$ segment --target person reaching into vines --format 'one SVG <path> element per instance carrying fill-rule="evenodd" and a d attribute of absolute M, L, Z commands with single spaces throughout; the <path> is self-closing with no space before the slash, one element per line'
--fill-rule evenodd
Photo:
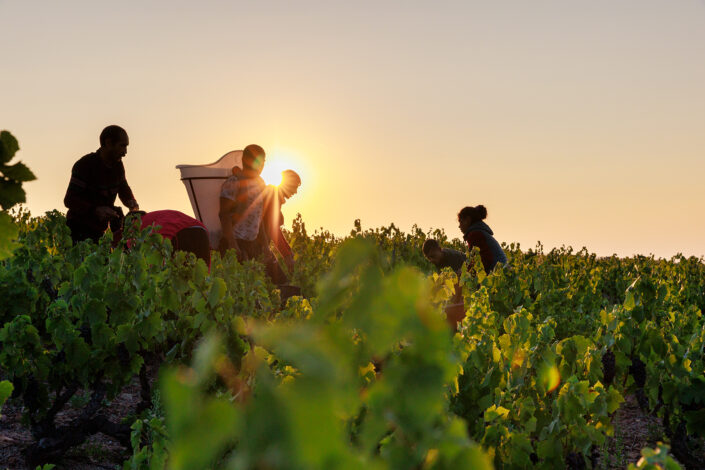
<path fill-rule="evenodd" d="M 507 264 L 507 258 L 502 248 L 495 238 L 492 229 L 483 221 L 487 216 L 487 210 L 483 205 L 463 207 L 458 214 L 459 227 L 462 233 L 470 251 L 475 247 L 479 247 L 481 260 L 486 273 L 489 273 L 498 263 Z"/>
<path fill-rule="evenodd" d="M 466 260 L 465 254 L 450 248 L 442 248 L 436 239 L 428 239 L 423 242 L 422 251 L 427 260 L 433 264 L 439 271 L 446 267 L 451 267 L 459 276 L 461 271 L 462 267 Z"/>
<path fill-rule="evenodd" d="M 282 183 L 277 187 L 269 187 L 272 191 L 268 193 L 265 204 L 265 208 L 264 229 L 268 239 L 271 240 L 274 246 L 281 256 L 290 274 L 294 269 L 294 258 L 292 249 L 283 234 L 281 228 L 284 223 L 284 218 L 280 207 L 291 197 L 296 194 L 301 183 L 301 178 L 294 170 L 286 170 L 282 172 Z M 275 283 L 282 283 L 288 280 L 285 278 L 274 279 Z M 276 273 L 279 275 L 284 273 Z"/>

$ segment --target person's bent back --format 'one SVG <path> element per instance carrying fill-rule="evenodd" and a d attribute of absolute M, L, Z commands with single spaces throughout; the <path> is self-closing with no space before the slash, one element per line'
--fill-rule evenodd
<path fill-rule="evenodd" d="M 454 271 L 459 274 L 466 260 L 466 256 L 462 253 L 456 250 L 448 248 L 442 248 L 436 239 L 426 239 L 422 247 L 422 250 L 425 257 L 439 270 L 441 270 L 446 267 L 450 267 Z"/>
<path fill-rule="evenodd" d="M 209 267 L 210 265 L 210 248 L 208 232 L 204 224 L 198 220 L 181 212 L 173 210 L 160 210 L 145 213 L 141 219 L 141 227 L 155 226 L 157 232 L 167 239 L 170 240 L 175 250 L 179 250 L 194 253 L 196 257 L 204 260 Z"/>

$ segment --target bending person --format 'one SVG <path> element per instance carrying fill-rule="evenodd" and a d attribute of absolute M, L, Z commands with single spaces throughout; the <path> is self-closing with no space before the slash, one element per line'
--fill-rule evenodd
<path fill-rule="evenodd" d="M 458 214 L 459 227 L 464 236 L 464 240 L 468 243 L 468 247 L 471 252 L 474 247 L 478 247 L 485 272 L 488 273 L 499 263 L 506 264 L 507 260 L 506 256 L 500 245 L 494 237 L 491 228 L 483 221 L 487 216 L 487 210 L 482 204 L 474 207 L 470 206 L 463 208 Z"/>
<path fill-rule="evenodd" d="M 196 257 L 202 259 L 210 268 L 210 246 L 208 233 L 204 224 L 198 220 L 183 213 L 175 210 L 159 210 L 146 213 L 141 217 L 141 229 L 154 225 L 156 232 L 160 234 L 171 242 L 175 251 L 179 250 L 195 254 Z"/>
<path fill-rule="evenodd" d="M 283 259 L 290 273 L 293 272 L 294 266 L 293 252 L 289 244 L 283 234 L 281 228 L 284 223 L 284 219 L 281 207 L 289 198 L 296 194 L 301 183 L 300 175 L 292 170 L 286 170 L 282 172 L 282 182 L 271 194 L 267 193 L 267 198 L 265 204 L 265 214 L 264 225 L 267 237 L 272 241 L 274 246 Z M 286 278 L 283 278 L 281 283 L 286 282 Z M 276 279 L 274 283 L 280 283 Z"/>
<path fill-rule="evenodd" d="M 465 254 L 453 249 L 441 247 L 437 240 L 433 239 L 426 239 L 422 247 L 423 253 L 427 260 L 431 262 L 439 271 L 446 267 L 450 267 L 452 269 L 459 275 L 462 267 L 466 260 Z"/>

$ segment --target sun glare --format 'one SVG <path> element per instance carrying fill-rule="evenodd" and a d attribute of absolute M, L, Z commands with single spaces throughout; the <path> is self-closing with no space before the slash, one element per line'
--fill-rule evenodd
<path fill-rule="evenodd" d="M 282 181 L 282 170 L 277 167 L 269 162 L 266 162 L 263 170 L 261 176 L 267 185 L 279 186 Z"/>
<path fill-rule="evenodd" d="M 279 186 L 282 182 L 282 173 L 284 170 L 291 169 L 297 171 L 288 160 L 275 155 L 275 156 L 266 159 L 263 171 L 262 170 L 261 176 L 267 185 Z"/>

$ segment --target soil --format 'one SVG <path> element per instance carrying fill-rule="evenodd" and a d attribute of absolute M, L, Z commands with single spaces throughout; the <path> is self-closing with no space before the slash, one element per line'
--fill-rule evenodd
<path fill-rule="evenodd" d="M 675 441 L 668 439 L 661 419 L 642 410 L 639 404 L 639 394 L 625 396 L 625 401 L 615 415 L 613 422 L 615 430 L 615 436 L 609 439 L 606 448 L 601 451 L 602 462 L 595 468 L 602 469 L 623 469 L 630 463 L 636 463 L 641 457 L 641 450 L 648 447 L 655 448 L 659 442 L 670 441 L 671 450 L 668 454 L 685 470 L 705 470 L 705 439 L 693 436 L 681 437 L 674 437 Z M 646 401 L 642 394 L 641 400 Z"/>
<path fill-rule="evenodd" d="M 88 470 L 121 469 L 124 461 L 129 457 L 128 450 L 111 437 L 96 433 L 82 444 L 69 450 L 59 462 L 55 462 L 57 470 Z M 21 422 L 23 408 L 20 401 L 11 399 L 6 402 L 1 412 L 0 421 L 0 470 L 34 470 L 26 465 L 23 452 L 34 442 L 31 433 Z M 111 402 L 100 411 L 114 423 L 134 413 L 136 406 L 141 402 L 139 377 L 135 377 L 131 383 Z M 79 415 L 82 395 L 80 391 L 56 417 L 57 425 L 65 424 Z M 154 382 L 156 368 L 149 370 L 150 382 Z M 80 406 L 75 408 L 72 404 Z"/>
<path fill-rule="evenodd" d="M 660 419 L 641 410 L 635 395 L 629 395 L 625 397 L 625 401 L 615 414 L 613 421 L 614 431 L 614 437 L 608 439 L 607 445 L 601 452 L 596 469 L 617 469 L 624 470 L 630 462 L 636 464 L 641 457 L 641 449 L 648 447 L 656 447 L 657 443 L 665 440 L 664 430 Z"/>

